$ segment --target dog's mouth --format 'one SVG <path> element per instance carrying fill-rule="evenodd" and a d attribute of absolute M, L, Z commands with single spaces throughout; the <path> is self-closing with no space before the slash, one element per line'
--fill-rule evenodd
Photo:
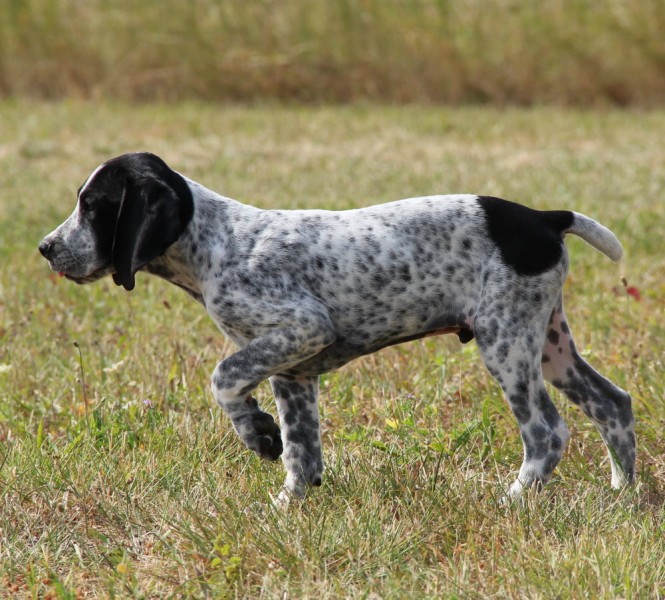
<path fill-rule="evenodd" d="M 64 278 L 77 284 L 80 285 L 94 282 L 113 272 L 113 269 L 109 267 L 103 267 L 83 276 L 72 274 L 62 270 L 52 269 L 57 273 L 60 278 Z"/>
<path fill-rule="evenodd" d="M 85 277 L 77 277 L 66 273 L 62 271 L 59 271 L 58 274 L 59 277 L 63 278 L 63 277 L 78 284 L 80 284 L 85 283 L 87 278 Z"/>

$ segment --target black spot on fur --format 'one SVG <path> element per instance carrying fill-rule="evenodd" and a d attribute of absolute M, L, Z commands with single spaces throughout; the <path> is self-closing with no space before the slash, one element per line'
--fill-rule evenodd
<path fill-rule="evenodd" d="M 569 211 L 539 211 L 511 202 L 497 198 L 481 196 L 478 201 L 485 213 L 490 236 L 500 250 L 503 260 L 518 273 L 524 275 L 537 275 L 553 267 L 561 258 L 563 250 L 562 234 L 573 222 L 573 213 Z"/>

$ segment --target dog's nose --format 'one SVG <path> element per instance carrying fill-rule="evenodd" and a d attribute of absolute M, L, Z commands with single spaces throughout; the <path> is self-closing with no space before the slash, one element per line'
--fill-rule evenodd
<path fill-rule="evenodd" d="M 53 246 L 52 242 L 48 241 L 44 238 L 39 245 L 39 250 L 42 255 L 47 259 L 50 257 L 53 247 Z"/>

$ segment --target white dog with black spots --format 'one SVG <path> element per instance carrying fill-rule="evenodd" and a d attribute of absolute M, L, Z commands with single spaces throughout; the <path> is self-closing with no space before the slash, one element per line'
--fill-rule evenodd
<path fill-rule="evenodd" d="M 220 329 L 240 348 L 219 363 L 212 374 L 212 392 L 246 446 L 268 461 L 282 456 L 287 474 L 279 503 L 304 496 L 308 485 L 321 485 L 323 466 L 317 399 L 319 375 L 387 346 L 432 335 L 455 332 L 463 343 L 475 338 L 487 368 L 501 386 L 519 424 L 525 457 L 508 496 L 515 497 L 527 488 L 546 484 L 562 455 L 570 434 L 543 384 L 546 379 L 583 410 L 599 430 L 609 451 L 614 488 L 634 480 L 636 443 L 630 396 L 595 371 L 577 352 L 562 307 L 562 288 L 569 265 L 563 238 L 568 232 L 579 236 L 615 261 L 621 257 L 622 247 L 612 232 L 588 217 L 572 211 L 538 211 L 497 198 L 469 195 L 442 195 L 408 199 L 355 210 L 262 210 L 222 196 L 170 169 L 159 157 L 146 153 L 133 153 L 114 158 L 96 168 L 79 190 L 75 212 L 38 246 L 53 270 L 78 283 L 88 283 L 108 275 L 127 290 L 134 289 L 136 272 L 143 270 L 175 283 L 203 305 Z M 266 378 L 272 383 L 280 424 L 260 408 L 251 392 Z"/>

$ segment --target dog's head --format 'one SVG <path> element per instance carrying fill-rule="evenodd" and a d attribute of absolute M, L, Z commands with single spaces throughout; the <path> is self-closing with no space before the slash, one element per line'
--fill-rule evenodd
<path fill-rule="evenodd" d="M 193 212 L 192 194 L 184 178 L 170 168 L 157 156 L 147 153 L 131 153 L 114 158 L 95 169 L 78 191 L 77 204 L 71 216 L 40 242 L 39 249 L 53 270 L 78 283 L 89 283 L 111 273 L 116 284 L 130 290 L 134 288 L 136 272 L 161 255 L 178 239 L 189 222 Z"/>

